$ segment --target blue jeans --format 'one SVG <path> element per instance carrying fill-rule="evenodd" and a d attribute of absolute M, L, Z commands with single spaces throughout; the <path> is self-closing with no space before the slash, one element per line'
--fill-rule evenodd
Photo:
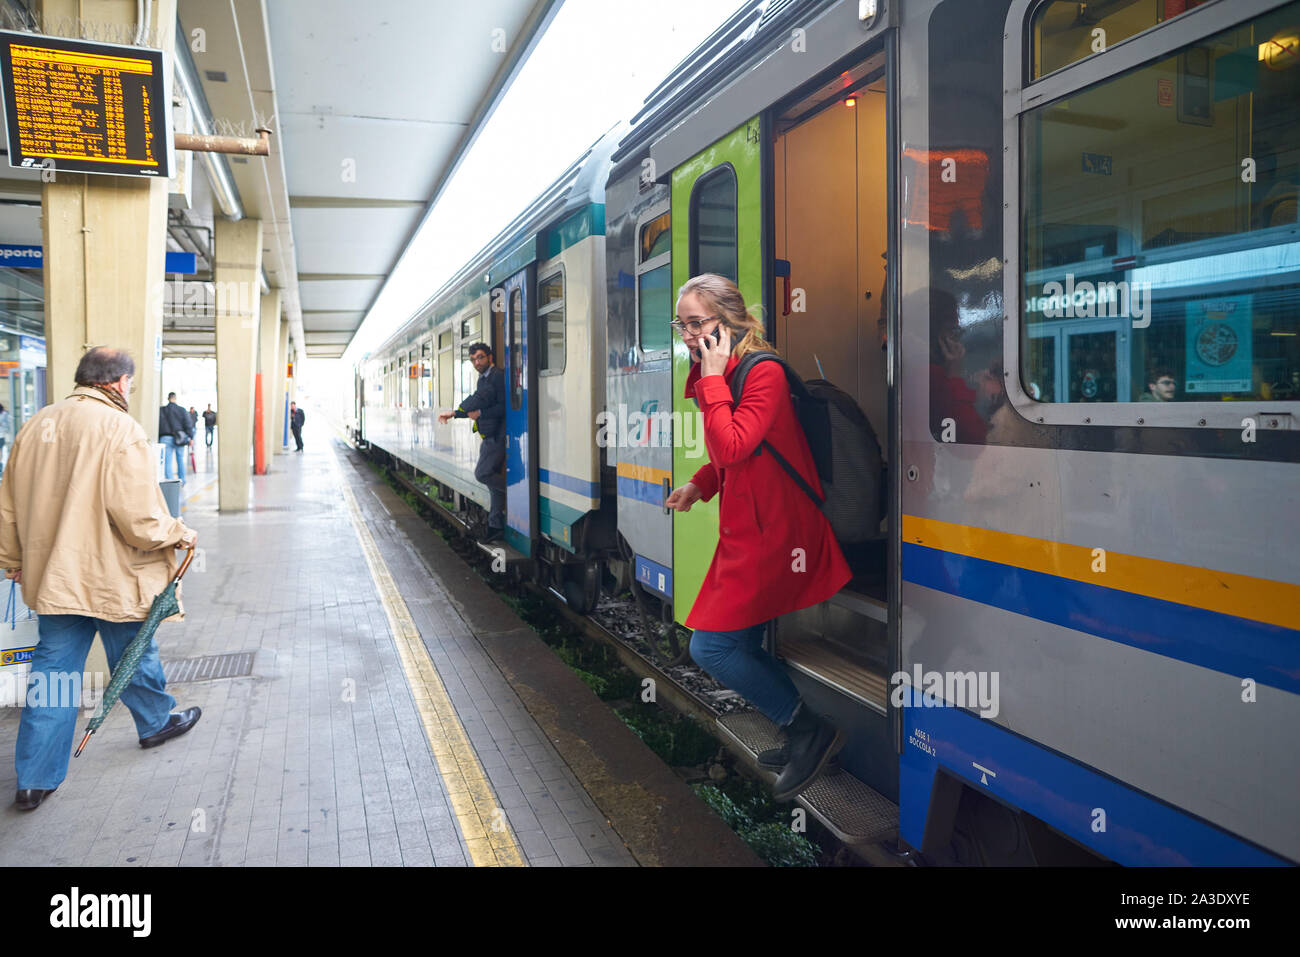
<path fill-rule="evenodd" d="M 800 699 L 797 689 L 780 664 L 762 648 L 762 644 L 767 622 L 734 631 L 707 631 L 695 629 L 690 642 L 690 655 L 700 666 L 723 685 L 736 691 L 754 704 L 756 708 L 777 725 L 784 726 L 792 720 Z"/>
<path fill-rule="evenodd" d="M 186 482 L 185 467 L 185 457 L 188 446 L 176 446 L 173 435 L 160 435 L 160 442 L 166 447 L 163 452 L 166 469 L 165 474 L 168 479 L 176 477 L 177 471 L 182 484 Z"/>
<path fill-rule="evenodd" d="M 66 778 L 81 697 L 82 673 L 96 630 L 100 633 L 110 668 L 115 669 L 128 644 L 138 632 L 141 622 L 110 622 L 79 615 L 42 615 L 38 617 L 39 640 L 33 655 L 26 706 L 22 709 L 15 751 L 17 789 L 53 789 Z M 152 641 L 132 680 L 119 699 L 133 715 L 138 737 L 146 737 L 164 729 L 176 700 L 167 692 L 156 643 Z"/>

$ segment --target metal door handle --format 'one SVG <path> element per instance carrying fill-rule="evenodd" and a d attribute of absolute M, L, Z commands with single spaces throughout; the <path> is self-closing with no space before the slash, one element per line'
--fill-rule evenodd
<path fill-rule="evenodd" d="M 665 515 L 669 514 L 672 510 L 667 506 L 667 501 L 672 492 L 671 479 L 665 478 L 662 483 L 664 498 L 664 503 L 663 510 Z"/>

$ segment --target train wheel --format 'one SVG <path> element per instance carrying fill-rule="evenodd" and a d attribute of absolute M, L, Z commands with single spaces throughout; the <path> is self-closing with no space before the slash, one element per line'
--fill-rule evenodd
<path fill-rule="evenodd" d="M 569 566 L 564 569 L 563 594 L 567 603 L 575 612 L 585 615 L 594 610 L 600 593 L 600 565 L 595 562 L 588 562 L 579 566 Z"/>

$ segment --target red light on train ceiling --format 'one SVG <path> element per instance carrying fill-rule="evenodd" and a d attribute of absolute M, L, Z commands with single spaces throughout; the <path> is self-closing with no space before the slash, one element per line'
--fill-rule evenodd
<path fill-rule="evenodd" d="M 856 103 L 856 97 L 851 96 L 844 99 L 844 105 L 849 108 L 855 107 Z"/>

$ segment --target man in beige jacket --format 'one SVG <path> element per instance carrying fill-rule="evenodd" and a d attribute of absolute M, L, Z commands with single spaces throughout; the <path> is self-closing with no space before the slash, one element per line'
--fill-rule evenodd
<path fill-rule="evenodd" d="M 64 400 L 40 410 L 19 432 L 0 486 L 0 564 L 21 584 L 24 602 L 37 612 L 39 629 L 15 751 L 18 788 L 15 807 L 34 810 L 65 778 L 80 703 L 81 677 L 94 633 L 98 631 L 113 669 L 175 568 L 172 548 L 192 547 L 198 535 L 169 514 L 156 478 L 153 450 L 145 431 L 127 412 L 135 364 L 125 352 L 100 346 L 85 353 L 76 369 L 76 389 Z M 152 642 L 121 699 L 133 715 L 141 746 L 152 747 L 188 731 L 200 717 L 198 707 L 172 714 L 175 701 L 167 692 L 156 643 Z"/>

